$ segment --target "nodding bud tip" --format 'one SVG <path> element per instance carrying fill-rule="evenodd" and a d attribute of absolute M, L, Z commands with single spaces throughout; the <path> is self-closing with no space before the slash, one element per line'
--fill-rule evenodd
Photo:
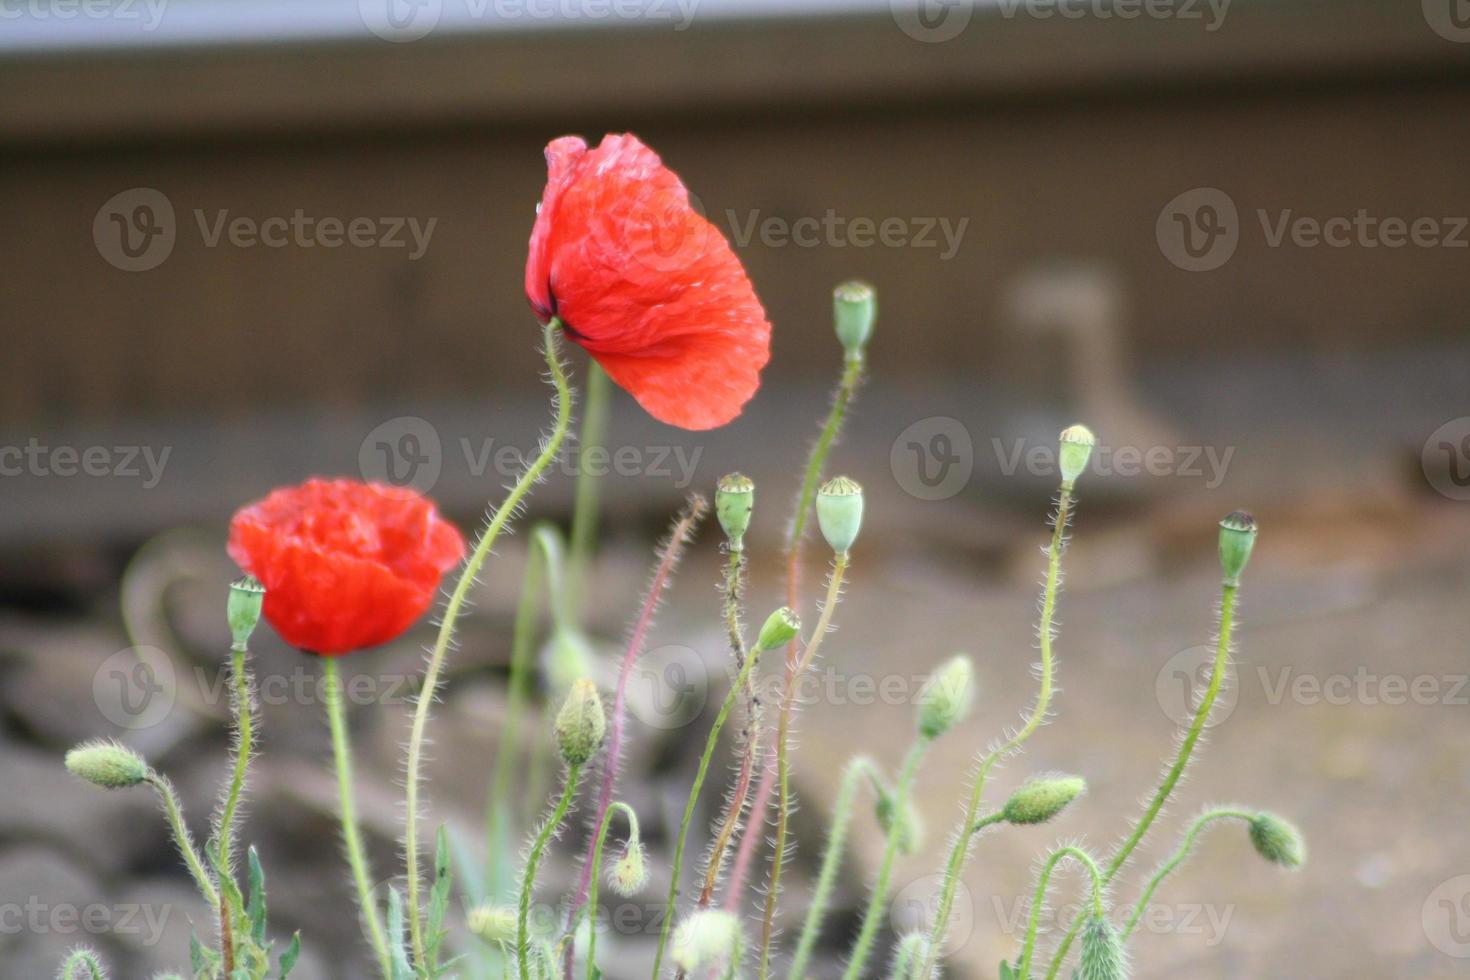
<path fill-rule="evenodd" d="M 608 870 L 607 875 L 608 884 L 619 896 L 630 897 L 640 892 L 648 881 L 649 875 L 645 851 L 640 841 L 630 840 L 625 846 L 621 854 Z"/>
<path fill-rule="evenodd" d="M 770 614 L 761 628 L 758 635 L 755 652 L 762 652 L 783 646 L 796 637 L 800 629 L 800 617 L 788 607 L 781 607 Z"/>
<path fill-rule="evenodd" d="M 1082 936 L 1078 975 L 1078 980 L 1126 980 L 1129 973 L 1126 956 L 1121 939 L 1117 931 L 1104 917 L 1093 916 L 1088 923 Z"/>
<path fill-rule="evenodd" d="M 932 739 L 947 731 L 967 714 L 974 698 L 973 666 L 969 658 L 963 655 L 957 655 L 938 668 L 930 677 L 920 694 L 919 717 L 919 731 L 924 738 Z"/>
<path fill-rule="evenodd" d="M 1230 585 L 1238 585 L 1239 578 L 1250 558 L 1257 534 L 1257 526 L 1253 517 L 1246 511 L 1234 511 L 1220 521 L 1219 546 L 1219 555 L 1226 583 Z"/>
<path fill-rule="evenodd" d="M 244 649 L 260 618 L 266 591 L 262 583 L 252 576 L 246 575 L 231 583 L 227 606 L 227 620 L 232 636 L 232 642 L 235 648 Z"/>
<path fill-rule="evenodd" d="M 839 555 L 846 555 L 857 537 L 862 525 L 864 503 L 862 487 L 855 481 L 843 476 L 838 476 L 824 484 L 818 491 L 815 504 L 820 530 L 832 550 Z"/>
<path fill-rule="evenodd" d="M 1027 825 L 1040 824 L 1050 821 L 1086 790 L 1086 784 L 1083 778 L 1075 776 L 1047 776 L 1032 779 L 1017 789 L 1004 806 L 1002 812 L 1006 821 L 1013 824 Z"/>
<path fill-rule="evenodd" d="M 1085 470 L 1096 442 L 1095 434 L 1086 425 L 1074 424 L 1061 431 L 1059 438 L 1059 469 L 1064 483 L 1070 486 Z"/>
<path fill-rule="evenodd" d="M 489 943 L 512 943 L 516 941 L 518 929 L 518 911 L 513 905 L 483 904 L 471 909 L 466 915 L 466 924 L 472 933 Z"/>
<path fill-rule="evenodd" d="M 681 969 L 690 970 L 727 963 L 735 956 L 743 940 L 740 921 L 734 913 L 723 910 L 705 908 L 694 912 L 680 924 L 674 935 L 671 950 L 672 959 Z"/>
<path fill-rule="evenodd" d="M 911 799 L 905 802 L 901 809 L 892 793 L 885 791 L 879 795 L 875 805 L 876 817 L 886 836 L 895 838 L 898 851 L 905 854 L 911 854 L 917 851 L 922 842 L 923 828 L 919 814 Z"/>
<path fill-rule="evenodd" d="M 873 331 L 877 313 L 876 292 L 871 284 L 857 280 L 841 283 L 834 291 L 834 322 L 836 334 L 848 359 L 861 359 Z"/>
<path fill-rule="evenodd" d="M 1260 813 L 1250 822 L 1250 838 L 1255 849 L 1266 860 L 1287 868 L 1299 868 L 1306 861 L 1306 848 L 1304 840 L 1298 829 L 1288 821 L 1271 813 Z"/>
<path fill-rule="evenodd" d="M 143 757 L 133 750 L 113 741 L 95 741 L 84 743 L 70 750 L 65 757 L 65 765 L 71 773 L 96 785 L 110 789 L 124 788 L 140 784 L 148 778 L 150 769 Z"/>
<path fill-rule="evenodd" d="M 743 540 L 752 516 L 755 485 L 749 478 L 739 473 L 733 473 L 721 478 L 718 482 L 715 497 L 715 504 L 718 520 L 726 535 L 731 551 L 743 551 Z"/>
<path fill-rule="evenodd" d="M 603 743 L 606 729 L 606 721 L 602 701 L 594 683 L 590 679 L 581 678 L 574 682 L 556 718 L 555 732 L 558 748 L 563 758 L 569 765 L 580 766 L 592 758 Z"/>

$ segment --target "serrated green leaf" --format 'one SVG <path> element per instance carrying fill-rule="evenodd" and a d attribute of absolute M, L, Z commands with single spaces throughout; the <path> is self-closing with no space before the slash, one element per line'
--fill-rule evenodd
<path fill-rule="evenodd" d="M 255 846 L 250 846 L 247 853 L 250 894 L 247 914 L 251 925 L 251 935 L 255 942 L 263 945 L 266 941 L 266 925 L 267 911 L 264 873 Z"/>
<path fill-rule="evenodd" d="M 286 980 L 297 961 L 301 951 L 300 933 L 298 930 L 293 936 L 291 942 L 279 957 L 279 980 Z"/>
<path fill-rule="evenodd" d="M 404 942 L 404 913 L 403 900 L 397 889 L 390 886 L 387 919 L 387 927 L 390 952 L 390 980 L 413 980 L 413 976 Z"/>

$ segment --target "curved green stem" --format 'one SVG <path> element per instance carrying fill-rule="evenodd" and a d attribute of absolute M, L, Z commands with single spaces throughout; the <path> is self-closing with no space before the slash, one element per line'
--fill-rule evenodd
<path fill-rule="evenodd" d="M 323 657 L 323 696 L 331 737 L 339 799 L 339 817 L 344 845 L 357 895 L 360 916 L 366 925 L 376 961 L 385 980 L 392 976 L 387 936 L 372 897 L 372 881 L 356 815 L 350 743 L 343 704 L 343 689 L 336 657 Z"/>
<path fill-rule="evenodd" d="M 640 837 L 638 820 L 635 811 L 625 803 L 616 800 L 609 807 L 606 818 L 602 823 L 594 849 L 588 898 L 585 910 L 590 919 L 590 926 L 587 947 L 587 980 L 595 980 L 597 973 L 595 966 L 596 960 L 598 894 L 601 873 L 603 848 L 611 824 L 614 811 L 623 813 L 629 825 L 629 841 L 638 841 Z"/>
<path fill-rule="evenodd" d="M 794 557 L 798 553 L 827 457 L 842 427 L 847 409 L 861 381 L 864 364 L 864 358 L 860 354 L 845 360 L 843 373 L 833 397 L 827 418 L 809 455 L 797 501 L 788 542 L 788 554 Z"/>
<path fill-rule="evenodd" d="M 591 554 L 597 538 L 599 483 L 601 477 L 589 472 L 588 455 L 591 450 L 604 450 L 608 425 L 611 384 L 607 374 L 595 360 L 588 364 L 584 409 L 578 441 L 579 463 L 576 476 L 570 540 L 570 558 L 566 589 L 566 606 L 575 620 L 579 615 Z"/>
<path fill-rule="evenodd" d="M 1231 818 L 1243 820 L 1248 824 L 1254 819 L 1254 815 L 1247 812 L 1224 808 L 1215 808 L 1202 813 L 1188 829 L 1175 853 L 1157 870 L 1143 891 L 1121 935 L 1121 940 L 1125 943 L 1134 930 L 1152 896 L 1163 881 L 1187 859 L 1199 835 L 1207 825 L 1217 820 Z"/>
<path fill-rule="evenodd" d="M 496 540 L 532 488 L 559 453 L 572 419 L 572 393 L 559 355 L 558 340 L 561 323 L 554 318 L 543 327 L 544 358 L 556 391 L 555 422 L 539 454 L 517 481 L 503 502 L 497 507 L 475 545 L 444 610 L 416 705 L 407 750 L 406 773 L 405 854 L 410 932 L 416 967 L 426 967 L 420 891 L 418 822 L 420 773 L 424 740 L 430 708 L 436 697 L 439 676 L 454 633 L 455 625 L 469 593 Z"/>
<path fill-rule="evenodd" d="M 945 871 L 939 904 L 929 938 L 925 961 L 919 976 L 930 976 L 940 956 L 957 887 L 976 830 L 995 820 L 995 815 L 977 823 L 986 780 L 990 771 L 998 761 L 1014 752 L 1035 732 L 1047 715 L 1054 687 L 1053 628 L 1061 577 L 1061 557 L 1072 500 L 1072 483 L 1062 482 L 1049 550 L 1038 633 L 1040 656 L 1039 690 L 1033 709 L 1020 730 L 998 748 L 988 753 L 977 770 L 961 827 L 971 829 L 970 833 L 962 832 L 956 835 Z"/>
<path fill-rule="evenodd" d="M 213 909 L 218 910 L 220 906 L 220 898 L 213 882 L 205 870 L 203 861 L 193 842 L 192 837 L 182 817 L 182 811 L 176 792 L 168 779 L 151 769 L 145 779 L 156 791 L 160 798 L 178 850 L 201 892 Z"/>
<path fill-rule="evenodd" d="M 906 755 L 894 791 L 893 817 L 882 859 L 858 936 L 855 940 L 843 980 L 858 980 L 871 953 L 887 898 L 888 884 L 903 832 L 901 825 L 918 767 L 930 740 L 920 735 Z"/>
<path fill-rule="evenodd" d="M 552 815 L 543 826 L 536 838 L 527 858 L 519 901 L 517 936 L 517 958 L 520 980 L 530 980 L 529 958 L 530 954 L 529 923 L 530 908 L 538 867 L 543 853 L 551 837 L 564 819 L 579 786 L 582 770 L 581 765 L 570 765 L 568 770 L 564 789 Z"/>
<path fill-rule="evenodd" d="M 235 819 L 246 778 L 253 747 L 254 705 L 250 680 L 246 666 L 247 649 L 243 646 L 233 646 L 231 652 L 231 667 L 233 686 L 233 709 L 237 734 L 235 745 L 235 758 L 232 777 L 223 805 L 216 830 L 217 837 L 216 844 L 220 874 L 226 874 L 231 869 Z"/>
<path fill-rule="evenodd" d="M 1217 632 L 1217 645 L 1211 678 L 1191 724 L 1179 747 L 1175 760 L 1129 837 L 1109 861 L 1104 876 L 1105 883 L 1109 883 L 1126 862 L 1155 820 L 1181 777 L 1204 730 L 1222 685 L 1230 653 L 1234 624 L 1234 611 L 1239 585 L 1226 581 L 1223 585 Z M 1058 974 L 1081 923 L 1075 921 L 1053 955 L 1046 980 L 1053 980 Z"/>
<path fill-rule="evenodd" d="M 105 980 L 105 972 L 98 957 L 91 950 L 84 948 L 79 948 L 72 951 L 65 960 L 59 974 L 59 980 L 77 980 L 79 969 L 85 969 L 87 973 L 80 975 L 83 980 Z"/>
<path fill-rule="evenodd" d="M 1057 864 L 1062 860 L 1069 857 L 1081 863 L 1090 874 L 1092 887 L 1091 897 L 1094 914 L 1100 918 L 1103 914 L 1102 892 L 1103 884 L 1101 872 L 1091 855 L 1077 847 L 1065 846 L 1054 850 L 1045 863 L 1039 875 L 1030 913 L 1021 956 L 1018 962 L 1017 972 L 1020 980 L 1027 979 L 1034 949 L 1041 911 L 1044 906 L 1050 878 Z"/>
<path fill-rule="evenodd" d="M 810 899 L 808 910 L 793 957 L 789 974 L 791 980 L 801 980 L 815 947 L 823 921 L 827 913 L 845 846 L 847 833 L 853 816 L 853 806 L 858 788 L 865 776 L 876 785 L 878 778 L 876 764 L 867 756 L 855 756 L 846 766 L 832 813 L 832 821 L 817 881 Z"/>

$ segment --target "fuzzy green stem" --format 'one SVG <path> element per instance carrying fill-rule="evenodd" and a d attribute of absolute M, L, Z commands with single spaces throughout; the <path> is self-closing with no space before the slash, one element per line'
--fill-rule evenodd
<path fill-rule="evenodd" d="M 596 361 L 590 361 L 588 366 L 584 410 L 578 441 L 579 463 L 576 476 L 570 542 L 566 603 L 574 618 L 580 615 L 580 604 L 585 591 L 591 553 L 596 542 L 598 521 L 599 483 L 601 477 L 590 472 L 587 459 L 590 451 L 604 449 L 608 424 L 611 384 L 606 373 Z"/>
<path fill-rule="evenodd" d="M 955 894 L 976 831 L 986 824 L 977 820 L 988 774 L 998 761 L 1014 752 L 1035 732 L 1047 715 L 1054 685 L 1053 628 L 1061 577 L 1061 557 L 1072 500 L 1072 484 L 1065 480 L 1061 485 L 1049 550 L 1038 633 L 1040 656 L 1039 690 L 1033 709 L 1022 728 L 998 748 L 988 753 L 977 770 L 961 827 L 963 832 L 956 834 L 944 875 L 939 904 L 929 938 L 924 965 L 918 976 L 931 976 L 940 955 Z"/>
<path fill-rule="evenodd" d="M 1003 811 L 996 812 L 982 817 L 974 821 L 969 831 L 972 835 L 978 833 L 987 827 L 1005 821 L 1005 816 Z"/>
<path fill-rule="evenodd" d="M 695 807 L 719 740 L 719 736 L 752 670 L 758 662 L 760 654 L 759 650 L 751 652 L 736 682 L 732 685 L 710 730 L 700 762 L 685 805 L 672 859 L 669 890 L 666 900 L 652 976 L 653 980 L 658 980 L 660 969 L 665 954 L 677 899 L 683 858 Z"/>
<path fill-rule="evenodd" d="M 565 818 L 580 783 L 582 765 L 569 765 L 564 790 L 551 816 L 538 834 L 527 858 L 519 901 L 517 936 L 517 958 L 520 980 L 530 980 L 529 959 L 530 950 L 529 937 L 529 921 L 530 909 L 538 867 L 549 840 Z"/>
<path fill-rule="evenodd" d="M 845 846 L 847 833 L 853 816 L 853 806 L 857 790 L 865 776 L 876 784 L 878 771 L 872 760 L 865 756 L 855 756 L 846 766 L 832 813 L 832 821 L 817 881 L 811 896 L 807 914 L 793 957 L 789 973 L 792 980 L 801 980 L 814 950 L 832 895 Z"/>
<path fill-rule="evenodd" d="M 614 811 L 623 813 L 629 825 L 629 840 L 636 840 L 640 837 L 638 819 L 633 809 L 625 803 L 616 800 L 610 805 L 605 819 L 602 823 L 593 853 L 589 892 L 585 910 L 590 920 L 590 925 L 587 949 L 587 980 L 594 980 L 597 975 L 595 966 L 596 960 L 598 894 L 604 844 L 610 828 Z"/>
<path fill-rule="evenodd" d="M 1076 847 L 1064 846 L 1052 852 L 1039 874 L 1017 972 L 1020 980 L 1027 980 L 1036 939 L 1041 911 L 1044 906 L 1050 878 L 1057 864 L 1062 860 L 1069 857 L 1081 863 L 1090 875 L 1092 887 L 1091 897 L 1094 914 L 1100 918 L 1103 914 L 1102 892 L 1103 882 L 1100 870 L 1091 855 Z"/>
<path fill-rule="evenodd" d="M 571 422 L 572 394 L 559 354 L 560 322 L 554 318 L 543 326 L 544 358 L 557 394 L 554 425 L 541 450 L 494 512 L 476 544 L 445 607 L 415 709 L 407 750 L 405 832 L 404 841 L 411 942 L 417 967 L 426 967 L 422 908 L 420 903 L 419 846 L 418 830 L 420 773 L 424 740 L 430 708 L 436 697 L 439 676 L 454 635 L 455 625 L 469 593 L 496 540 L 519 508 L 520 504 L 559 453 Z"/>
<path fill-rule="evenodd" d="M 356 814 L 350 742 L 345 715 L 342 683 L 336 657 L 323 657 L 323 697 L 330 731 L 339 799 L 339 817 L 344 845 L 357 895 L 360 916 L 367 927 L 374 954 L 383 977 L 387 980 L 392 974 L 386 933 L 373 901 L 371 876 Z"/>
<path fill-rule="evenodd" d="M 231 647 L 231 668 L 233 684 L 233 712 L 237 735 L 235 742 L 235 758 L 231 780 L 218 823 L 216 844 L 220 874 L 227 874 L 232 865 L 232 854 L 236 814 L 246 778 L 253 747 L 254 707 L 250 681 L 246 666 L 247 649 L 243 645 Z"/>
<path fill-rule="evenodd" d="M 1129 837 L 1109 861 L 1104 876 L 1105 883 L 1109 883 L 1126 862 L 1156 819 L 1187 766 L 1193 751 L 1205 728 L 1222 685 L 1230 653 L 1234 624 L 1234 611 L 1238 590 L 1238 584 L 1223 582 L 1217 633 L 1217 645 L 1211 678 L 1191 724 L 1179 747 L 1175 760 Z M 1059 972 L 1080 925 L 1079 921 L 1073 924 L 1054 954 L 1047 975 L 1047 980 L 1053 980 Z"/>
<path fill-rule="evenodd" d="M 1134 930 L 1152 896 L 1163 881 L 1187 859 L 1192 850 L 1198 836 L 1207 825 L 1217 820 L 1230 818 L 1243 820 L 1248 824 L 1254 819 L 1254 815 L 1247 812 L 1224 808 L 1218 808 L 1207 811 L 1199 816 L 1189 828 L 1176 851 L 1154 874 L 1143 891 L 1120 937 L 1125 943 Z"/>
<path fill-rule="evenodd" d="M 213 909 L 220 909 L 220 898 L 214 884 L 205 870 L 203 861 L 193 842 L 192 837 L 183 819 L 181 806 L 175 790 L 167 778 L 151 770 L 145 779 L 159 795 L 178 850 L 201 892 Z"/>
<path fill-rule="evenodd" d="M 887 836 L 887 842 L 858 936 L 854 942 L 843 980 L 858 980 L 872 951 L 887 898 L 888 883 L 904 831 L 901 825 L 918 767 L 930 740 L 921 735 L 906 754 L 894 791 L 893 818 Z"/>
<path fill-rule="evenodd" d="M 788 558 L 793 561 L 798 559 L 802 539 L 829 452 L 842 427 L 847 409 L 861 381 L 864 364 L 863 356 L 846 358 L 841 378 L 834 394 L 827 418 L 809 455 L 793 518 L 791 530 L 788 540 Z"/>

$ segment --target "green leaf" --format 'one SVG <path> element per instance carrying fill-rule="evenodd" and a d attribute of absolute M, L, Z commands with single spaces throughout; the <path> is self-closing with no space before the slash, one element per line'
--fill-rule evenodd
<path fill-rule="evenodd" d="M 404 913 L 403 900 L 397 889 L 390 886 L 387 920 L 388 939 L 390 948 L 390 980 L 413 980 L 413 974 L 404 945 Z"/>
<path fill-rule="evenodd" d="M 425 943 L 425 962 L 419 966 L 429 977 L 436 977 L 442 974 L 439 965 L 439 952 L 445 933 L 443 924 L 448 910 L 452 880 L 448 834 L 442 825 L 437 832 L 434 879 L 430 892 Z"/>
<path fill-rule="evenodd" d="M 196 980 L 213 980 L 221 966 L 221 959 L 218 953 L 202 944 L 198 938 L 197 934 L 191 933 L 190 946 L 191 969 Z"/>
<path fill-rule="evenodd" d="M 266 898 L 264 874 L 256 849 L 252 845 L 248 850 L 248 867 L 250 894 L 247 914 L 251 925 L 251 935 L 257 944 L 263 945 L 266 940 Z"/>
<path fill-rule="evenodd" d="M 999 965 L 999 980 L 1019 980 L 1017 972 L 1011 967 L 1007 961 L 1002 960 Z"/>
<path fill-rule="evenodd" d="M 296 963 L 301 951 L 300 933 L 298 930 L 293 936 L 291 943 L 282 953 L 279 959 L 279 980 L 286 980 Z"/>

